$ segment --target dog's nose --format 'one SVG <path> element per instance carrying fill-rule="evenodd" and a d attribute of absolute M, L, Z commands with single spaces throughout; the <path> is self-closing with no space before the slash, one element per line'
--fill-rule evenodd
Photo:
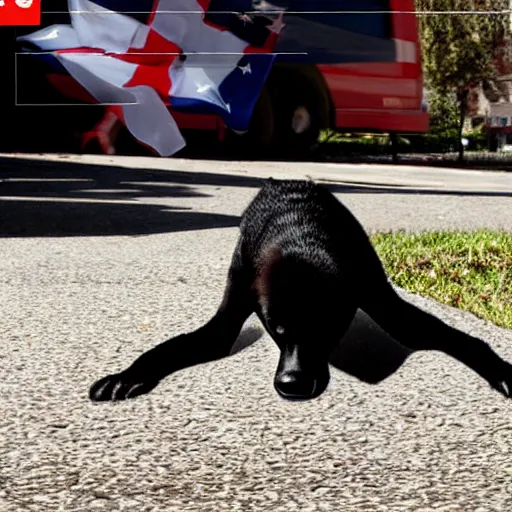
<path fill-rule="evenodd" d="M 279 376 L 275 381 L 275 388 L 281 397 L 288 400 L 305 400 L 313 398 L 317 390 L 317 383 L 316 379 L 301 372 L 288 372 Z"/>

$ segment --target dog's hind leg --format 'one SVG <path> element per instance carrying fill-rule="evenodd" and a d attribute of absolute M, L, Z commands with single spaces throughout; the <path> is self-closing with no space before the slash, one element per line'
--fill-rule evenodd
<path fill-rule="evenodd" d="M 497 354 L 491 348 L 487 343 L 450 326 L 434 316 L 403 300 L 386 280 L 384 275 L 368 288 L 362 301 L 361 308 L 391 336 L 401 344 L 413 350 L 435 350 L 443 352 L 463 363 L 482 377 L 495 389 L 507 397 L 512 397 L 512 365 L 505 361 Z"/>
<path fill-rule="evenodd" d="M 172 338 L 147 351 L 134 361 L 132 365 L 120 373 L 109 375 L 99 380 L 90 388 L 89 397 L 94 401 L 121 400 L 148 393 L 165 377 L 179 370 L 192 366 L 228 356 L 245 321 L 255 309 L 255 302 L 251 291 L 249 270 L 242 266 L 240 251 L 237 247 L 229 271 L 223 300 L 216 313 L 207 323 L 195 331 Z"/>

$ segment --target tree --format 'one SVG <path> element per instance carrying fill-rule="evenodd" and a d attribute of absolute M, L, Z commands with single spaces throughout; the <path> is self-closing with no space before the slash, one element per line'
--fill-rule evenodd
<path fill-rule="evenodd" d="M 426 86 L 438 94 L 443 95 L 456 94 L 459 112 L 458 134 L 459 160 L 464 159 L 464 147 L 462 141 L 462 133 L 468 105 L 468 98 L 470 90 L 494 79 L 496 74 L 495 59 L 508 30 L 509 16 L 509 0 L 416 0 L 416 9 L 418 14 L 422 48 L 422 56 Z"/>

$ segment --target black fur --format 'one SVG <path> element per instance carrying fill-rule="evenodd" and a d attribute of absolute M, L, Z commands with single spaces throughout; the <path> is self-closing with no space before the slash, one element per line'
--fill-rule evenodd
<path fill-rule="evenodd" d="M 363 310 L 398 342 L 412 350 L 438 350 L 446 353 L 470 367 L 503 395 L 510 397 L 512 390 L 512 366 L 501 358 L 484 342 L 449 326 L 440 320 L 401 299 L 389 283 L 379 259 L 359 222 L 325 187 L 306 181 L 268 180 L 242 215 L 239 240 L 233 255 L 223 300 L 212 319 L 196 331 L 175 337 L 144 353 L 126 370 L 99 380 L 90 390 L 90 399 L 97 401 L 127 399 L 149 392 L 166 376 L 183 368 L 228 356 L 246 319 L 255 312 L 280 349 L 281 354 L 274 381 L 275 388 L 282 397 L 290 400 L 311 399 L 323 393 L 329 382 L 329 354 L 348 328 L 358 308 Z"/>

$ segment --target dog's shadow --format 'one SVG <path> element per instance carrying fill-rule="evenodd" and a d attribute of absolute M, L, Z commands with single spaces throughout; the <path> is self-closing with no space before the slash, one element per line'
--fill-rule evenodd
<path fill-rule="evenodd" d="M 376 384 L 386 379 L 399 369 L 413 351 L 398 343 L 367 315 L 359 309 L 348 331 L 336 346 L 331 355 L 330 360 L 331 365 L 367 383 Z"/>
<path fill-rule="evenodd" d="M 359 309 L 348 331 L 336 346 L 332 353 L 329 361 L 332 366 L 367 383 L 376 384 L 386 379 L 398 370 L 412 352 L 398 343 L 384 331 L 367 315 Z M 249 325 L 242 330 L 231 351 L 231 356 L 254 344 L 264 333 L 261 326 Z"/>

